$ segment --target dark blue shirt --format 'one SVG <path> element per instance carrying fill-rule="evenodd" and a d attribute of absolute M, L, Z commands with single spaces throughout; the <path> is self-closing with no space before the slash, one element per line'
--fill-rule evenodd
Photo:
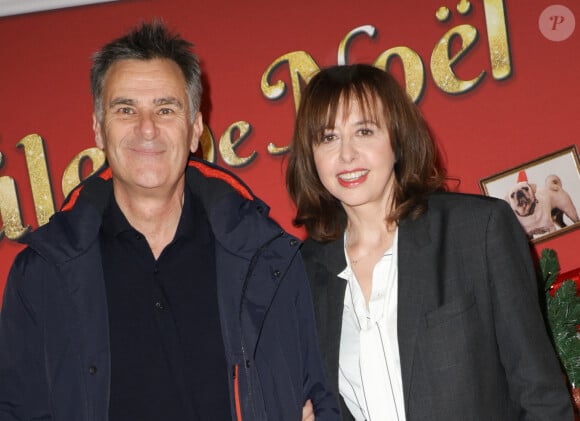
<path fill-rule="evenodd" d="M 185 420 L 229 420 L 231 416 L 228 384 L 229 378 L 220 326 L 217 298 L 214 241 L 204 209 L 196 198 L 186 189 L 183 210 L 175 236 L 156 261 L 144 236 L 131 227 L 113 197 L 104 215 L 100 237 L 109 313 L 111 357 L 111 388 L 109 412 L 110 421 Z"/>

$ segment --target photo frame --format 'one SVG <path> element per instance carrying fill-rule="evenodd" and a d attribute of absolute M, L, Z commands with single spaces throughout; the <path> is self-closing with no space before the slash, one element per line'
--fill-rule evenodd
<path fill-rule="evenodd" d="M 0 17 L 16 15 L 27 13 L 65 8 L 70 7 L 117 1 L 119 0 L 0 0 Z"/>
<path fill-rule="evenodd" d="M 576 144 L 554 152 L 480 180 L 479 185 L 481 190 L 484 195 L 506 200 L 514 212 L 531 242 L 536 243 L 565 233 L 580 227 L 580 161 Z"/>

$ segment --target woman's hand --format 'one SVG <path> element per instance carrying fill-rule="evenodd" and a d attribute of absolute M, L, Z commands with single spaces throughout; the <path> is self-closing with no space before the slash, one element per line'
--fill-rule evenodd
<path fill-rule="evenodd" d="M 303 408 L 302 419 L 302 421 L 315 421 L 315 417 L 312 402 L 311 400 L 307 400 Z"/>

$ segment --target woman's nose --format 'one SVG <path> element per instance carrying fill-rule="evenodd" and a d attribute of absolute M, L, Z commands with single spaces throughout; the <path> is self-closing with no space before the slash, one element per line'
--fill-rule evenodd
<path fill-rule="evenodd" d="M 352 140 L 348 138 L 343 138 L 340 145 L 340 159 L 344 162 L 348 163 L 353 161 L 357 157 L 358 153 L 354 144 Z"/>

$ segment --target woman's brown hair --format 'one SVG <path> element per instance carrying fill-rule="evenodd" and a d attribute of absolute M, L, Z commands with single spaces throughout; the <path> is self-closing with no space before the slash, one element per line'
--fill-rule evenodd
<path fill-rule="evenodd" d="M 286 187 L 297 208 L 296 216 L 293 222 L 296 227 L 304 226 L 309 236 L 318 241 L 329 241 L 337 239 L 343 233 L 345 217 L 341 204 L 325 188 L 320 181 L 314 162 L 313 149 L 321 140 L 325 129 L 333 127 L 339 107 L 348 107 L 351 101 L 358 101 L 365 115 L 373 117 L 377 104 L 381 104 L 396 161 L 395 165 L 394 208 L 388 215 L 386 222 L 398 222 L 406 217 L 416 218 L 426 210 L 427 197 L 430 193 L 444 188 L 445 172 L 440 166 L 435 145 L 420 111 L 394 78 L 386 72 L 370 65 L 356 64 L 330 67 L 322 70 L 311 79 L 302 94 L 291 143 L 286 176 Z"/>

